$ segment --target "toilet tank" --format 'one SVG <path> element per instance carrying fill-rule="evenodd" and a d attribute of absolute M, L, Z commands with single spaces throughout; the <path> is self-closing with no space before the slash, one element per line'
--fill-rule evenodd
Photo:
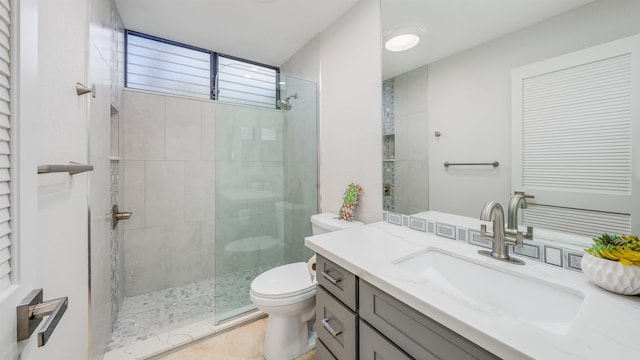
<path fill-rule="evenodd" d="M 350 221 L 346 221 L 339 218 L 338 214 L 328 213 L 322 213 L 322 214 L 311 215 L 312 231 L 312 235 L 318 235 L 324 233 L 341 230 L 358 226 L 363 225 L 363 223 L 359 221 L 354 220 Z"/>

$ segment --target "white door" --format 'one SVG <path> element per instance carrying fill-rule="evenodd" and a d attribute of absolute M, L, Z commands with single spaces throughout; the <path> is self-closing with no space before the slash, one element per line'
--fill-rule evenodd
<path fill-rule="evenodd" d="M 25 360 L 52 359 L 84 360 L 88 358 L 88 237 L 88 173 L 72 175 L 65 173 L 36 175 L 38 165 L 65 164 L 71 161 L 87 163 L 87 106 L 90 95 L 77 96 L 75 89 L 75 82 L 87 83 L 88 11 L 86 0 L 43 1 L 34 0 L 2 1 L 13 4 L 12 23 L 13 41 L 13 100 L 12 107 L 13 133 L 12 162 L 13 168 L 11 187 L 15 194 L 12 199 L 12 286 L 8 291 L 0 292 L 0 360 L 20 359 Z M 69 300 L 67 310 L 46 345 L 38 348 L 36 335 L 20 343 L 16 342 L 16 306 L 25 295 L 34 288 L 44 288 L 44 300 L 67 296 Z"/>
<path fill-rule="evenodd" d="M 632 222 L 632 215 L 640 216 L 640 202 L 631 190 L 640 188 L 640 141 L 640 73 L 640 36 L 634 36 L 522 67 L 512 71 L 512 190 L 535 196 L 525 214 L 533 225 L 598 237 L 602 232 L 627 233 L 640 231 L 640 222 Z"/>

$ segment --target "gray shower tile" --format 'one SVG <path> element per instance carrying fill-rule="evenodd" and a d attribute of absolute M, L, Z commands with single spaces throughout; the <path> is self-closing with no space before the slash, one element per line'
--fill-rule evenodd
<path fill-rule="evenodd" d="M 198 161 L 194 162 L 185 162 L 185 180 L 184 196 L 185 222 L 195 222 L 211 220 L 215 219 L 215 163 L 212 161 Z"/>
<path fill-rule="evenodd" d="M 166 160 L 201 160 L 202 156 L 202 101 L 171 97 L 166 97 Z"/>
<path fill-rule="evenodd" d="M 215 161 L 216 133 L 216 111 L 218 104 L 211 102 L 206 102 L 202 102 L 202 139 L 201 137 L 202 145 L 202 160 L 209 161 Z"/>
<path fill-rule="evenodd" d="M 165 97 L 151 94 L 132 91 L 124 91 L 124 114 L 124 156 L 125 160 L 163 160 L 165 153 Z"/>
<path fill-rule="evenodd" d="M 124 167 L 123 185 L 124 195 L 123 203 L 120 204 L 123 211 L 130 211 L 133 213 L 129 220 L 123 222 L 124 230 L 145 228 L 145 185 L 146 181 L 145 174 L 145 161 L 124 161 Z"/>
<path fill-rule="evenodd" d="M 184 162 L 170 161 L 159 162 L 149 161 L 146 165 L 145 218 L 145 223 L 147 227 L 170 225 L 184 222 L 184 198 L 185 172 Z"/>
<path fill-rule="evenodd" d="M 166 267 L 165 260 L 166 252 L 165 231 L 164 227 L 149 228 L 129 230 L 125 232 L 124 247 L 125 289 L 125 294 L 130 296 L 165 288 L 165 271 Z"/>

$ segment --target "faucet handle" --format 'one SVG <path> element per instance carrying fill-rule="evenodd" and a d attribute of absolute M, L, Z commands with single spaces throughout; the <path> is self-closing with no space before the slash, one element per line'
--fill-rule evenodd
<path fill-rule="evenodd" d="M 517 231 L 516 233 L 515 246 L 519 247 L 523 247 L 524 241 L 523 242 L 524 236 L 524 235 L 521 231 Z"/>
<path fill-rule="evenodd" d="M 489 238 L 489 239 L 493 238 L 493 234 L 487 233 L 486 228 L 486 224 L 481 224 L 481 225 L 480 229 L 481 237 L 485 238 Z"/>

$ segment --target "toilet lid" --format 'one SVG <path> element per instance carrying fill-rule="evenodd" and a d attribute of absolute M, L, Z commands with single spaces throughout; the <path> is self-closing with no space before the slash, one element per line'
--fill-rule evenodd
<path fill-rule="evenodd" d="M 251 284 L 251 290 L 255 295 L 266 298 L 281 298 L 293 296 L 315 290 L 315 282 L 313 282 L 305 262 L 298 262 L 284 265 L 271 269 L 261 274 L 254 279 Z"/>

